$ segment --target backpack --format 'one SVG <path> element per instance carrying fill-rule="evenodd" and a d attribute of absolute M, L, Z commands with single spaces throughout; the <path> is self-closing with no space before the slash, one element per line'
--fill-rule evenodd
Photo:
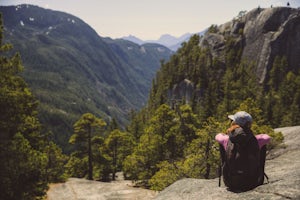
<path fill-rule="evenodd" d="M 260 150 L 259 148 L 257 140 L 250 129 L 246 130 L 241 127 L 237 127 L 229 132 L 229 138 L 226 150 L 220 144 L 221 164 L 219 171 L 219 178 L 220 178 L 223 173 L 223 180 L 228 189 L 232 191 L 245 191 L 250 190 L 264 183 L 264 171 L 266 152 L 266 146 L 263 146 Z M 219 187 L 221 183 L 221 178 L 219 180 Z"/>

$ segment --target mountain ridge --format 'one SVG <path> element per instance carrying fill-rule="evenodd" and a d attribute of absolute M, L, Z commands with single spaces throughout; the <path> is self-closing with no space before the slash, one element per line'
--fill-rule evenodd
<path fill-rule="evenodd" d="M 141 45 L 147 43 L 161 44 L 161 45 L 165 46 L 170 49 L 176 52 L 179 47 L 180 49 L 181 43 L 188 41 L 189 39 L 193 34 L 189 33 L 186 33 L 178 37 L 173 36 L 169 34 L 165 34 L 161 35 L 159 39 L 155 40 L 143 40 L 138 38 L 138 37 L 131 35 L 120 38 L 126 40 L 127 40 L 135 43 Z M 203 34 L 203 32 L 198 33 L 201 34 Z"/>
<path fill-rule="evenodd" d="M 146 101 L 153 76 L 160 66 L 160 61 L 168 59 L 172 51 L 160 45 L 152 46 L 140 46 L 128 41 L 112 40 L 100 37 L 90 26 L 80 19 L 72 15 L 65 13 L 26 4 L 17 6 L 0 6 L 4 22 L 4 41 L 12 44 L 15 52 L 20 52 L 25 69 L 22 74 L 40 103 L 40 118 L 46 129 L 54 133 L 55 140 L 61 145 L 65 145 L 72 131 L 72 125 L 80 115 L 86 112 L 90 112 L 102 117 L 107 121 L 115 117 L 122 127 L 128 122 L 130 111 L 139 109 Z"/>

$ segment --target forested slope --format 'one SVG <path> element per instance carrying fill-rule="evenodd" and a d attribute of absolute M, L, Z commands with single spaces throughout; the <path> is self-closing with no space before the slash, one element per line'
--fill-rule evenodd
<path fill-rule="evenodd" d="M 182 178 L 203 178 L 207 179 L 216 177 L 219 157 L 218 147 L 214 140 L 216 133 L 225 132 L 229 125 L 227 116 L 239 110 L 244 110 L 251 114 L 254 120 L 252 128 L 255 134 L 264 133 L 269 134 L 273 139 L 268 148 L 272 149 L 283 140 L 282 134 L 273 132 L 272 127 L 300 125 L 300 75 L 299 54 L 299 34 L 294 33 L 300 31 L 300 16 L 297 9 L 286 7 L 275 7 L 266 9 L 256 8 L 249 12 L 242 12 L 230 22 L 218 26 L 213 24 L 202 38 L 196 34 L 187 42 L 172 56 L 168 62 L 163 63 L 153 82 L 147 106 L 133 119 L 129 129 L 138 139 L 132 154 L 126 158 L 123 164 L 128 177 L 134 180 L 140 180 L 152 189 L 159 190 Z"/>
<path fill-rule="evenodd" d="M 40 102 L 39 109 L 39 117 L 47 131 L 51 131 L 54 135 L 54 140 L 65 148 L 67 144 L 68 137 L 72 134 L 72 126 L 82 113 L 90 112 L 103 117 L 108 122 L 114 117 L 123 128 L 128 122 L 131 110 L 136 110 L 142 107 L 146 102 L 153 77 L 160 66 L 160 61 L 168 59 L 172 52 L 164 46 L 153 44 L 147 44 L 140 46 L 128 41 L 103 38 L 96 33 L 90 26 L 75 16 L 65 13 L 29 5 L 12 6 L 0 7 L 0 11 L 3 15 L 5 32 L 4 37 L 5 41 L 14 45 L 13 51 L 20 52 L 24 67 L 23 76 Z"/>

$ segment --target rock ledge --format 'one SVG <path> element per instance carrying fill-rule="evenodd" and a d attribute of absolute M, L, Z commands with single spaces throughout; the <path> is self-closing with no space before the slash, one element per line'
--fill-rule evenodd
<path fill-rule="evenodd" d="M 275 131 L 282 132 L 285 138 L 284 142 L 286 146 L 286 148 L 277 149 L 270 152 L 272 159 L 267 160 L 265 171 L 269 177 L 269 182 L 250 191 L 242 193 L 235 193 L 227 191 L 223 183 L 221 187 L 218 187 L 218 179 L 209 180 L 197 179 L 183 179 L 178 181 L 171 185 L 161 192 L 155 197 L 155 200 L 165 200 L 169 199 L 176 200 L 188 200 L 209 199 L 218 200 L 229 199 L 233 200 L 248 199 L 264 199 L 268 200 L 295 199 L 300 199 L 300 126 L 296 126 L 292 127 L 288 127 L 275 129 Z"/>

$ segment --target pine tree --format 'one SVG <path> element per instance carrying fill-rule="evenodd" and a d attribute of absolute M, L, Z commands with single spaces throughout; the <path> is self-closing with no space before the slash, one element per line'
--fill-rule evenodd
<path fill-rule="evenodd" d="M 32 94 L 26 83 L 20 75 L 23 69 L 21 62 L 21 58 L 18 53 L 11 55 L 12 45 L 8 44 L 3 44 L 3 32 L 2 19 L 0 14 L 0 108 L 1 112 L 0 119 L 0 180 L 0 199 L 12 200 L 17 199 L 37 199 L 42 197 L 45 193 L 48 182 L 57 180 L 62 176 L 63 172 L 49 163 L 55 160 L 55 164 L 62 166 L 64 161 L 60 161 L 56 158 L 52 159 L 50 153 L 46 150 L 50 147 L 57 152 L 54 156 L 62 156 L 61 152 L 57 146 L 53 144 L 49 144 L 46 137 L 41 134 L 41 125 L 37 117 L 37 102 L 35 98 Z"/>
<path fill-rule="evenodd" d="M 108 136 L 105 140 L 104 145 L 105 143 L 106 150 L 108 151 L 107 153 L 112 159 L 112 163 L 111 163 L 113 171 L 112 172 L 112 179 L 115 180 L 115 176 L 117 171 L 120 170 L 121 172 L 122 168 L 122 163 L 125 158 L 132 153 L 132 148 L 134 145 L 134 140 L 133 136 L 126 132 L 123 132 L 118 129 L 114 129 Z"/>
<path fill-rule="evenodd" d="M 92 138 L 98 133 L 99 135 L 99 132 L 97 132 L 96 128 L 100 128 L 105 126 L 106 124 L 102 119 L 98 118 L 92 114 L 91 113 L 87 113 L 82 115 L 78 121 L 74 124 L 74 133 L 70 138 L 69 142 L 72 144 L 78 144 L 79 151 L 82 156 L 87 156 L 88 160 L 88 178 L 89 180 L 93 180 L 93 161 L 92 142 Z"/>

